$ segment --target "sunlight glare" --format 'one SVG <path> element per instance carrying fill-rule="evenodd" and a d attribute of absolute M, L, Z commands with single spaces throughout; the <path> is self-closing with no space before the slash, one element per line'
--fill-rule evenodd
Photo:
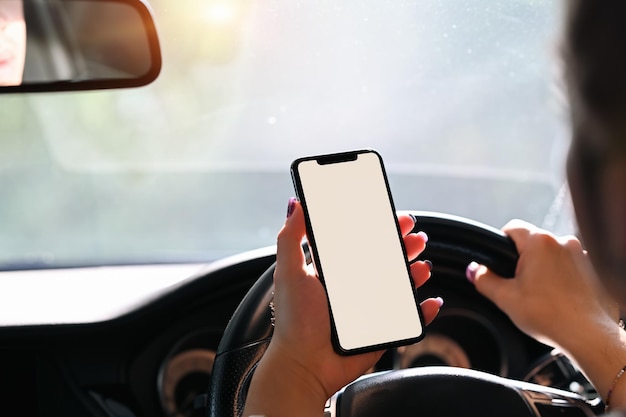
<path fill-rule="evenodd" d="M 208 5 L 206 9 L 205 16 L 209 23 L 217 25 L 225 25 L 231 23 L 235 19 L 236 13 L 235 7 L 232 2 L 220 1 L 218 2 L 212 2 Z"/>

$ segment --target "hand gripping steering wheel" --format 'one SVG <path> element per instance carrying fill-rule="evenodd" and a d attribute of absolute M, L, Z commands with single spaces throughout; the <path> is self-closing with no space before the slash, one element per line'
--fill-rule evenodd
<path fill-rule="evenodd" d="M 543 415 L 553 415 L 578 417 L 594 415 L 581 398 L 574 394 L 476 371 L 449 367 L 423 367 L 381 373 L 365 376 L 350 384 L 330 399 L 324 415 L 329 417 L 436 416 L 496 417 L 505 415 L 509 417 L 539 417 Z M 239 305 L 227 327 L 220 343 L 214 365 L 210 391 L 208 415 L 212 417 L 240 417 L 243 411 L 248 387 L 256 365 L 269 345 L 272 335 L 270 303 L 272 297 L 274 265 L 262 274 Z M 411 212 L 416 219 L 416 230 L 424 230 L 429 236 L 427 248 L 419 258 L 433 260 L 435 274 L 442 272 L 464 278 L 466 265 L 472 261 L 484 264 L 503 277 L 514 277 L 518 256 L 514 243 L 500 231 L 466 219 L 437 213 Z"/>

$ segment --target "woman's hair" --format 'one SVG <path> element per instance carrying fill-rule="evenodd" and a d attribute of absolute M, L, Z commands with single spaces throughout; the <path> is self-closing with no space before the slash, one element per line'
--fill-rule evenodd
<path fill-rule="evenodd" d="M 570 101 L 573 126 L 577 133 L 587 135 L 601 135 L 613 139 L 618 138 L 622 145 L 626 143 L 626 0 L 565 0 L 567 9 L 563 48 L 563 56 L 565 63 L 565 78 Z"/>

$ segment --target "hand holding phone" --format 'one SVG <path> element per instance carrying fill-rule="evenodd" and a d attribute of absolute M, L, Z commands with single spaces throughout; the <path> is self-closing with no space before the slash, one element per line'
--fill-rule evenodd
<path fill-rule="evenodd" d="M 308 237 L 317 273 L 325 287 L 330 309 L 333 345 L 338 353 L 353 354 L 417 342 L 423 335 L 423 318 L 416 299 L 409 268 L 382 159 L 377 152 L 371 149 L 297 159 L 292 165 L 292 175 L 297 194 L 304 208 Z"/>

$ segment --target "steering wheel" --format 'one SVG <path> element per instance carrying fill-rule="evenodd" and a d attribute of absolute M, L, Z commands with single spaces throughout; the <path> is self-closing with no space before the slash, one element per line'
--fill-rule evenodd
<path fill-rule="evenodd" d="M 324 416 L 353 417 L 377 417 L 382 415 L 405 416 L 468 416 L 485 417 L 506 415 L 512 417 L 539 417 L 548 409 L 560 416 L 593 416 L 583 399 L 573 393 L 508 379 L 477 371 L 447 367 L 423 367 L 396 371 L 388 371 L 363 377 L 350 384 L 328 401 Z M 219 346 L 214 365 L 209 396 L 209 417 L 240 417 L 243 411 L 248 387 L 255 368 L 271 341 L 272 333 L 270 303 L 273 291 L 274 265 L 265 271 L 241 302 L 228 325 Z M 438 272 L 464 277 L 467 263 L 474 261 L 485 265 L 500 275 L 506 277 L 514 277 L 518 256 L 514 243 L 499 230 L 459 217 L 427 212 L 410 212 L 416 219 L 415 229 L 425 231 L 429 237 L 427 248 L 419 257 L 433 261 L 435 279 Z"/>

